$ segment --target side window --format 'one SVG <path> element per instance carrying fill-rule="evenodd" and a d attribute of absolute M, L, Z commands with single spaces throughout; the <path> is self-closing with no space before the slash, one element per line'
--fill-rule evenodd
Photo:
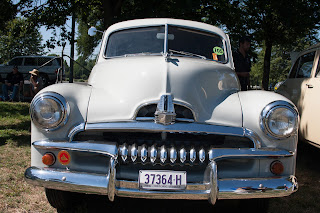
<path fill-rule="evenodd" d="M 44 65 L 46 66 L 52 66 L 52 61 L 50 61 L 51 59 L 52 58 L 41 57 L 39 58 L 38 59 L 38 66 L 41 66 L 46 63 L 48 64 Z M 50 62 L 49 63 L 48 63 L 46 62 Z"/>
<path fill-rule="evenodd" d="M 296 77 L 297 78 L 309 78 L 311 74 L 312 66 L 313 68 L 313 63 L 315 56 L 315 52 L 310 52 L 300 57 L 300 62 L 297 70 Z"/>
<path fill-rule="evenodd" d="M 16 58 L 12 60 L 11 60 L 8 64 L 12 66 L 21 66 L 22 64 L 23 58 Z"/>
<path fill-rule="evenodd" d="M 30 58 L 26 57 L 25 59 L 24 66 L 37 66 L 37 63 L 36 58 Z"/>
<path fill-rule="evenodd" d="M 297 68 L 299 67 L 301 57 L 297 59 L 289 75 L 289 78 L 295 78 L 297 72 Z"/>
<path fill-rule="evenodd" d="M 318 78 L 320 78 L 320 72 L 319 74 L 320 68 L 320 60 L 319 58 L 316 72 L 316 75 L 314 75 Z"/>
<path fill-rule="evenodd" d="M 59 59 L 55 59 L 57 65 L 60 66 L 61 66 L 61 60 Z"/>

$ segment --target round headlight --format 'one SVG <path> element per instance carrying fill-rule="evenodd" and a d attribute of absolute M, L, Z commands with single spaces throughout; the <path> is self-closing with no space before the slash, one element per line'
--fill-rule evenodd
<path fill-rule="evenodd" d="M 67 103 L 64 98 L 64 97 L 59 94 L 51 92 L 47 92 L 40 95 L 33 99 L 31 104 L 30 109 L 31 118 L 35 125 L 43 129 L 48 130 L 54 130 L 66 123 L 67 119 L 67 116 L 69 112 L 69 108 Z"/>
<path fill-rule="evenodd" d="M 288 137 L 297 132 L 298 124 L 298 115 L 297 111 L 294 106 L 293 106 L 287 102 L 283 101 L 278 101 L 272 103 L 265 107 L 261 114 L 261 123 L 262 123 L 261 127 L 264 131 L 267 134 L 271 136 L 279 139 Z"/>

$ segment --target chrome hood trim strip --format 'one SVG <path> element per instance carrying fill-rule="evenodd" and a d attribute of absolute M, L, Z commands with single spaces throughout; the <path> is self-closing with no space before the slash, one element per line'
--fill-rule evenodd
<path fill-rule="evenodd" d="M 78 151 L 94 153 L 102 154 L 107 155 L 111 157 L 117 158 L 118 153 L 118 149 L 117 148 L 116 143 L 111 143 L 109 142 L 108 144 L 104 143 L 104 144 L 97 142 L 93 143 L 83 142 L 69 142 L 71 143 L 60 141 L 61 142 L 45 141 L 37 141 L 32 143 L 32 145 L 36 148 L 48 150 L 63 150 Z"/>

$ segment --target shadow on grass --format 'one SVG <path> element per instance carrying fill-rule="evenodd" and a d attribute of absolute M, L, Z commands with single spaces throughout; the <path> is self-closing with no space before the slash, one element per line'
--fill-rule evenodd
<path fill-rule="evenodd" d="M 10 143 L 14 144 L 16 146 L 30 146 L 30 135 L 7 135 L 9 136 L 0 137 L 0 146 Z"/>
<path fill-rule="evenodd" d="M 31 128 L 29 116 L 29 103 L 18 103 L 0 102 L 0 117 L 4 118 L 8 122 L 4 122 L 4 124 L 0 124 L 0 146 L 10 143 L 16 146 L 30 146 L 30 130 Z"/>
<path fill-rule="evenodd" d="M 24 103 L 6 102 L 1 102 L 0 105 L 0 117 L 5 117 L 9 115 L 13 116 L 18 115 L 29 115 L 29 105 L 28 103 Z"/>

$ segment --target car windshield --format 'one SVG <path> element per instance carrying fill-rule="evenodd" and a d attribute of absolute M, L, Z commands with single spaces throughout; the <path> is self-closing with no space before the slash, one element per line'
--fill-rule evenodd
<path fill-rule="evenodd" d="M 226 53 L 223 40 L 219 35 L 202 31 L 189 29 L 175 26 L 168 26 L 168 53 L 171 55 L 175 55 L 191 57 L 196 57 L 204 59 L 208 59 L 222 62 L 226 62 Z M 150 55 L 159 54 L 164 52 L 165 26 L 159 26 L 157 27 L 148 27 L 129 29 L 118 31 L 111 34 L 108 39 L 105 55 L 107 58 L 118 57 L 124 57 L 142 55 Z"/>
<path fill-rule="evenodd" d="M 174 54 L 188 55 L 196 57 L 200 57 L 217 61 L 224 62 L 226 61 L 226 57 L 225 50 L 222 38 L 216 34 L 179 27 L 169 26 L 168 37 L 168 46 L 169 52 L 172 52 Z M 173 40 L 169 37 L 174 38 Z"/>
<path fill-rule="evenodd" d="M 160 54 L 163 50 L 164 46 L 163 41 L 164 36 L 161 40 L 161 35 L 164 35 L 165 30 L 164 26 L 160 26 L 158 27 L 152 27 L 138 28 L 126 30 L 118 31 L 110 35 L 107 46 L 105 54 L 106 57 L 129 56 L 139 54 L 151 54 L 156 53 Z"/>

